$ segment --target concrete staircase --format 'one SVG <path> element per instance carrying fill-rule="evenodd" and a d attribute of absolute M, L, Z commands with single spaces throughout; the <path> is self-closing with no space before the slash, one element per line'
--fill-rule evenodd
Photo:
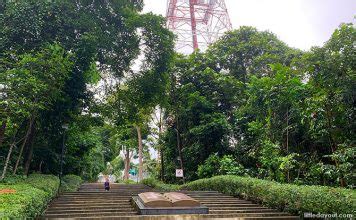
<path fill-rule="evenodd" d="M 158 191 L 144 185 L 138 184 L 137 185 L 111 184 L 111 191 L 105 192 L 103 188 L 103 184 L 95 183 L 93 184 L 83 184 L 77 192 L 63 194 L 52 202 L 44 214 L 43 218 L 88 218 L 123 219 L 132 220 L 136 219 L 149 220 L 163 219 L 167 220 L 184 219 L 208 219 L 217 218 L 240 219 L 300 219 L 285 213 L 279 212 L 273 209 L 266 208 L 248 201 L 242 200 L 214 191 L 180 191 L 198 200 L 204 205 L 209 207 L 209 215 L 190 215 L 150 216 L 140 216 L 131 204 L 131 197 L 142 192 L 153 191 Z"/>

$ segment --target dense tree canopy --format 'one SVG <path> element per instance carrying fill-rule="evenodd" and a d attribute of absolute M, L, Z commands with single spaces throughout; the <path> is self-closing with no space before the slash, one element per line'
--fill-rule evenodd
<path fill-rule="evenodd" d="M 148 78 L 165 80 L 164 73 L 167 69 L 173 46 L 171 33 L 165 29 L 163 18 L 150 14 L 139 14 L 143 6 L 142 1 L 29 1 L 8 1 L 1 9 L 0 19 L 1 33 L 0 49 L 1 59 L 1 98 L 1 155 L 9 155 L 1 158 L 5 171 L 9 163 L 11 169 L 18 156 L 22 168 L 22 157 L 24 157 L 25 173 L 30 169 L 45 172 L 58 173 L 63 134 L 62 124 L 69 124 L 69 129 L 66 133 L 67 150 L 66 171 L 80 174 L 93 172 L 94 177 L 105 166 L 105 162 L 113 159 L 117 156 L 112 153 L 108 155 L 104 152 L 117 152 L 116 146 L 110 143 L 111 129 L 106 127 L 102 128 L 105 114 L 98 114 L 101 107 L 97 105 L 89 85 L 98 83 L 101 75 L 109 74 L 110 79 L 121 80 L 126 74 L 138 80 Z M 131 66 L 140 54 L 145 54 L 140 74 L 132 72 Z M 162 83 L 152 84 L 157 90 L 156 95 L 165 87 Z M 141 100 L 146 100 L 146 97 L 155 97 L 143 90 Z M 78 164 L 78 157 L 88 158 Z M 88 170 L 92 166 L 97 167 L 95 172 Z M 148 100 L 146 105 L 154 101 Z M 95 159 L 97 155 L 103 159 Z M 15 152 L 8 151 L 9 147 Z"/>
<path fill-rule="evenodd" d="M 165 138 L 166 145 L 165 152 L 166 180 L 175 182 L 174 169 L 181 166 L 176 158 L 182 158 L 186 176 L 190 180 L 220 174 L 250 175 L 285 182 L 299 182 L 309 184 L 324 184 L 350 186 L 354 184 L 350 175 L 355 165 L 353 158 L 355 147 L 355 117 L 354 112 L 355 100 L 355 49 L 353 43 L 355 39 L 355 28 L 349 24 L 344 24 L 337 29 L 331 38 L 323 47 L 304 52 L 289 47 L 269 32 L 260 32 L 250 27 L 242 27 L 225 35 L 204 53 L 197 52 L 189 56 L 176 59 L 175 68 L 171 70 L 172 75 L 168 119 L 174 121 L 169 123 Z M 176 138 L 178 132 L 180 140 Z"/>
<path fill-rule="evenodd" d="M 290 183 L 354 187 L 352 172 L 355 168 L 355 133 L 356 127 L 355 110 L 356 72 L 355 27 L 350 24 L 342 24 L 323 46 L 304 51 L 289 47 L 272 33 L 258 30 L 252 27 L 244 27 L 228 32 L 204 52 L 196 51 L 190 55 L 174 54 L 174 36 L 165 26 L 165 19 L 150 13 L 142 14 L 143 0 L 75 0 L 19 0 L 2 3 L 0 10 L 0 158 L 3 175 L 37 172 L 59 174 L 62 151 L 65 155 L 64 173 L 80 175 L 88 180 L 96 180 L 99 173 L 114 174 L 128 181 L 134 159 L 138 159 L 139 180 L 148 174 L 169 182 L 188 181 L 223 174 L 255 177 Z M 178 167 L 184 170 L 184 179 L 175 178 L 175 171 Z M 157 152 L 157 158 L 150 158 L 152 150 Z M 63 125 L 69 125 L 67 131 Z"/>

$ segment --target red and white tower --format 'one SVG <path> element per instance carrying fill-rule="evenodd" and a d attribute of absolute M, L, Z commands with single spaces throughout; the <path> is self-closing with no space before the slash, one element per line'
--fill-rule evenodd
<path fill-rule="evenodd" d="M 231 23 L 226 6 L 225 0 L 168 0 L 167 11 L 166 15 L 168 28 L 175 33 L 178 37 L 176 48 L 179 52 L 189 53 L 196 49 L 205 50 L 207 46 L 215 41 L 225 32 L 232 29 Z"/>

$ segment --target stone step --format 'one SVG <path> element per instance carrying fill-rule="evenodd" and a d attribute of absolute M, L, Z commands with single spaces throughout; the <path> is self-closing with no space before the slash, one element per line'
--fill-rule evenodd
<path fill-rule="evenodd" d="M 150 187 L 140 186 L 129 186 L 117 184 L 110 183 L 110 186 L 114 188 L 118 188 L 135 189 L 150 189 Z M 103 184 L 105 183 L 99 183 L 101 184 L 89 185 L 83 185 L 80 187 L 78 188 L 83 189 L 94 189 L 99 188 L 105 185 Z"/>
<path fill-rule="evenodd" d="M 250 201 L 236 199 L 228 200 L 221 200 L 217 198 L 213 199 L 197 199 L 202 203 L 222 203 L 226 204 L 231 203 L 247 203 L 256 204 Z"/>
<path fill-rule="evenodd" d="M 109 192 L 116 192 L 120 193 L 131 192 L 129 193 L 134 192 L 142 192 L 153 191 L 151 190 L 135 190 L 131 191 L 124 189 L 125 190 L 114 189 L 110 188 Z M 75 193 L 93 193 L 106 192 L 108 191 L 105 191 L 104 187 L 99 189 L 93 190 L 88 190 L 78 191 Z"/>
<path fill-rule="evenodd" d="M 64 198 L 65 197 L 85 197 L 89 198 L 92 197 L 109 196 L 115 197 L 116 196 L 128 196 L 137 195 L 142 192 L 136 193 L 114 193 L 106 192 L 103 192 L 99 193 L 90 195 L 86 194 L 67 195 L 63 195 Z M 58 196 L 61 197 L 62 195 Z"/>
<path fill-rule="evenodd" d="M 285 220 L 290 220 L 301 219 L 297 216 L 282 215 L 280 216 L 242 216 L 239 214 L 209 214 L 207 215 L 202 215 L 200 216 L 204 219 L 216 219 L 220 218 L 232 220 L 232 219 L 239 220 L 263 220 L 267 219 L 268 220 L 272 219 Z M 135 218 L 131 219 L 133 220 Z"/>
<path fill-rule="evenodd" d="M 221 210 L 213 209 L 209 210 L 209 214 L 227 214 L 244 213 L 276 213 L 277 211 L 273 209 L 262 209 L 257 208 L 253 209 L 246 209 L 248 210 L 243 209 L 239 209 L 225 210 Z"/>
<path fill-rule="evenodd" d="M 244 201 L 237 198 L 231 197 L 228 197 L 224 198 L 218 198 L 219 201 Z M 209 197 L 207 198 L 199 198 L 199 200 L 206 200 L 204 201 L 215 200 L 216 202 L 217 198 L 215 197 Z"/>
<path fill-rule="evenodd" d="M 190 197 L 201 202 L 227 202 L 225 203 L 232 202 L 249 203 L 253 203 L 250 201 L 242 200 L 234 198 L 235 199 L 219 199 L 218 197 L 212 198 L 202 198 Z"/>
<path fill-rule="evenodd" d="M 104 187 L 103 189 L 97 190 L 80 191 L 76 192 L 76 194 L 81 195 L 87 195 L 100 194 L 111 194 L 109 193 L 118 194 L 125 194 L 123 195 L 137 194 L 139 193 L 152 191 L 153 190 L 148 190 L 132 191 L 124 190 L 126 191 L 114 190 L 110 189 L 109 191 L 105 191 Z M 152 192 L 156 192 L 158 191 L 154 191 Z"/>
<path fill-rule="evenodd" d="M 59 214 L 59 215 L 64 213 L 67 214 L 87 213 L 94 213 L 111 212 L 117 213 L 118 212 L 125 212 L 123 213 L 130 212 L 136 212 L 133 207 L 127 208 L 128 207 L 124 207 L 122 208 L 107 208 L 88 210 L 65 210 L 67 211 L 59 210 L 48 210 L 47 209 L 46 214 Z"/>
<path fill-rule="evenodd" d="M 200 202 L 203 204 L 215 205 L 220 206 L 234 205 L 238 205 L 237 206 L 241 204 L 256 204 L 248 201 L 240 201 L 230 202 L 226 203 L 226 202 L 219 203 L 218 201 L 213 201 L 215 202 Z"/>
<path fill-rule="evenodd" d="M 96 210 L 108 208 L 111 209 L 132 208 L 132 205 L 130 204 L 125 204 L 119 205 L 113 204 L 115 205 L 98 205 L 74 206 L 53 206 L 46 211 L 59 210 L 61 210 L 65 212 L 67 210 L 88 210 L 86 209 Z"/>
<path fill-rule="evenodd" d="M 246 204 L 244 203 L 199 203 L 208 207 L 212 206 L 213 207 L 215 205 L 224 205 L 225 207 L 229 206 L 244 207 L 260 207 L 260 205 L 251 203 Z"/>
<path fill-rule="evenodd" d="M 131 220 L 175 220 L 180 219 L 178 220 L 188 219 L 192 220 L 209 219 L 219 219 L 240 220 L 274 220 L 272 219 L 281 220 L 291 220 L 300 219 L 299 217 L 293 216 L 275 216 L 269 217 L 271 216 L 263 217 L 246 217 L 236 216 L 236 214 L 212 214 L 208 215 L 166 215 L 138 216 L 140 215 L 134 216 L 111 216 L 105 219 L 110 219 Z M 103 217 L 78 217 L 75 219 L 100 219 Z"/>
<path fill-rule="evenodd" d="M 51 204 L 56 205 L 81 205 L 79 204 L 86 205 L 103 204 L 131 204 L 130 201 L 131 200 L 116 200 L 118 201 L 112 200 L 110 201 L 104 200 L 100 201 L 71 201 L 67 202 L 61 201 L 56 201 Z"/>
<path fill-rule="evenodd" d="M 103 187 L 92 189 L 81 189 L 81 188 L 76 192 L 95 192 L 104 190 L 104 186 L 101 186 Z M 131 191 L 130 189 L 120 188 L 116 188 L 110 187 L 110 191 L 124 191 L 122 192 L 129 190 Z M 132 191 L 147 191 L 151 191 L 153 189 L 132 189 Z M 155 191 L 157 191 L 156 189 Z"/>
<path fill-rule="evenodd" d="M 84 212 L 78 213 L 70 213 L 52 214 L 47 214 L 47 213 L 43 216 L 46 218 L 68 218 L 87 217 L 104 217 L 121 216 L 125 216 L 136 215 L 139 213 L 135 212 L 129 212 L 125 211 L 121 212 L 118 211 L 114 212 L 100 212 L 88 213 Z"/>
<path fill-rule="evenodd" d="M 211 210 L 247 210 L 262 209 L 270 209 L 266 207 L 255 207 L 257 206 L 251 207 L 242 207 L 234 206 L 222 207 L 210 206 L 206 206 Z"/>
<path fill-rule="evenodd" d="M 207 195 L 200 195 L 194 194 L 196 195 L 192 194 L 187 194 L 187 195 L 192 197 L 195 198 L 208 199 L 212 199 L 218 197 L 222 199 L 237 199 L 237 198 L 226 195 L 211 195 L 213 196 Z"/>
<path fill-rule="evenodd" d="M 278 212 L 275 210 L 260 206 L 249 201 L 242 200 L 216 191 L 175 191 L 177 192 L 184 193 L 199 201 L 210 209 L 209 215 L 181 215 L 139 216 L 137 212 L 131 203 L 131 197 L 143 192 L 156 192 L 165 193 L 164 191 L 152 189 L 141 184 L 134 185 L 116 184 L 111 184 L 111 190 L 107 192 L 104 189 L 103 183 L 97 183 L 95 184 L 83 184 L 77 192 L 72 192 L 64 193 L 52 202 L 45 213 L 44 218 L 75 218 L 88 219 L 103 218 L 107 219 L 148 220 L 164 220 L 187 219 L 212 219 L 217 218 L 240 219 L 299 219 L 284 213 Z"/>
<path fill-rule="evenodd" d="M 239 212 L 237 209 L 236 212 L 227 211 L 227 212 L 216 211 L 214 212 L 209 211 L 209 214 L 226 214 L 233 215 L 239 217 L 266 217 L 283 216 L 288 216 L 288 214 L 287 213 L 277 212 Z"/>
<path fill-rule="evenodd" d="M 82 201 L 99 201 L 97 202 L 104 201 L 130 201 L 132 197 L 131 195 L 130 197 L 114 198 L 101 197 L 93 198 L 86 198 L 88 199 L 82 198 L 74 199 L 62 198 L 58 198 L 52 201 L 66 202 L 71 201 L 81 202 Z"/>
<path fill-rule="evenodd" d="M 64 200 L 62 201 L 71 200 L 96 200 L 101 199 L 99 200 L 108 199 L 112 200 L 112 199 L 116 200 L 125 199 L 123 200 L 127 199 L 131 199 L 133 197 L 131 196 L 103 196 L 101 197 L 60 197 L 56 199 L 59 200 Z"/>
<path fill-rule="evenodd" d="M 121 185 L 113 184 L 111 182 L 110 187 L 114 188 L 129 189 L 152 189 L 149 187 L 140 187 L 142 186 L 136 187 L 128 187 L 124 185 Z M 105 185 L 103 184 L 105 183 L 93 186 L 82 186 L 78 188 L 80 189 L 96 189 L 101 188 Z"/>
<path fill-rule="evenodd" d="M 204 201 L 206 202 L 202 201 L 201 200 L 201 204 L 208 205 L 232 205 L 249 206 L 260 206 L 257 204 L 251 203 L 247 203 L 236 201 L 222 202 L 224 201 L 209 201 L 211 202 Z"/>
<path fill-rule="evenodd" d="M 77 207 L 84 206 L 91 206 L 100 205 L 98 204 L 103 205 L 123 205 L 132 204 L 129 202 L 115 202 L 109 203 L 111 202 L 99 203 L 59 203 L 53 202 L 51 205 L 51 206 L 56 207 L 69 207 L 73 206 L 71 207 L 79 206 Z"/>

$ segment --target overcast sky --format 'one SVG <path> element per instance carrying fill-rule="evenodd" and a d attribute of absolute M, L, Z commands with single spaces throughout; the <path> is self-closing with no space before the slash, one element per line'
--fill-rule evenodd
<path fill-rule="evenodd" d="M 343 22 L 355 22 L 354 16 L 356 15 L 356 0 L 225 0 L 233 27 L 238 28 L 244 25 L 257 27 L 260 30 L 269 30 L 276 34 L 282 40 L 291 46 L 302 49 L 307 50 L 312 46 L 321 46 L 325 41 L 329 39 L 334 30 Z M 167 0 L 144 0 L 145 4 L 144 12 L 151 11 L 156 14 L 160 14 L 165 16 L 166 10 Z"/>

